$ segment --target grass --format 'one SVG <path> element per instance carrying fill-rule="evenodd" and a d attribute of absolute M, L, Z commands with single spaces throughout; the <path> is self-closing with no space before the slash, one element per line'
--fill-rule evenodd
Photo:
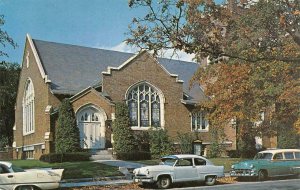
<path fill-rule="evenodd" d="M 231 166 L 232 164 L 240 161 L 244 159 L 241 158 L 210 158 L 212 159 L 208 159 L 216 165 L 218 166 L 222 166 L 223 164 L 224 168 L 224 172 L 229 172 L 231 168 Z"/>
<path fill-rule="evenodd" d="M 62 168 L 66 170 L 64 170 L 63 179 L 68 179 L 89 178 L 98 178 L 112 176 L 118 176 L 123 175 L 118 171 L 118 167 L 110 166 L 99 163 L 88 161 L 76 162 L 50 163 L 43 162 L 36 160 L 15 160 L 11 162 L 13 163 L 13 164 L 24 169 L 41 168 Z"/>

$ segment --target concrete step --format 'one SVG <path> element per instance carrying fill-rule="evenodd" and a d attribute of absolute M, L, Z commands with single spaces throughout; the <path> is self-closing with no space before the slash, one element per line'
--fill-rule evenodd
<path fill-rule="evenodd" d="M 90 156 L 91 160 L 114 160 L 113 155 L 112 157 L 112 152 L 109 150 L 97 150 L 99 151 L 95 151 L 91 157 Z"/>

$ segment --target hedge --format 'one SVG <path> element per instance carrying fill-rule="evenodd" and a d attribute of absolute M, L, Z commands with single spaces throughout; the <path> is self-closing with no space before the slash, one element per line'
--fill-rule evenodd
<path fill-rule="evenodd" d="M 147 160 L 151 159 L 151 154 L 150 152 L 140 151 L 134 151 L 130 152 L 119 152 L 116 156 L 117 159 L 124 160 L 136 161 L 139 160 Z"/>
<path fill-rule="evenodd" d="M 68 162 L 85 161 L 89 161 L 90 159 L 91 154 L 87 152 L 76 152 L 74 153 L 55 153 L 45 154 L 41 156 L 39 160 L 44 162 L 53 163 Z"/>

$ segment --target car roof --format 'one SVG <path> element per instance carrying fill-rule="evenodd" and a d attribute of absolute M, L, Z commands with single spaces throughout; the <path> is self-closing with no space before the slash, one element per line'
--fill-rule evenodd
<path fill-rule="evenodd" d="M 204 158 L 204 157 L 192 154 L 179 154 L 175 155 L 172 155 L 161 157 L 164 158 L 178 159 L 185 158 L 201 158 L 206 160 L 206 158 Z"/>
<path fill-rule="evenodd" d="M 12 163 L 3 161 L 0 161 L 0 164 L 5 165 L 9 168 L 11 167 Z"/>
<path fill-rule="evenodd" d="M 283 152 L 300 152 L 300 149 L 272 149 L 268 150 L 265 150 L 258 153 L 272 153 L 273 154 Z"/>

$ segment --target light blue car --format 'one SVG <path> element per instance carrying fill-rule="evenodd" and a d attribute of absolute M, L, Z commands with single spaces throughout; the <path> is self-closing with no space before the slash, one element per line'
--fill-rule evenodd
<path fill-rule="evenodd" d="M 265 180 L 269 177 L 277 177 L 281 176 L 300 175 L 300 149 L 276 149 L 272 150 L 267 150 L 257 153 L 253 160 L 242 161 L 231 166 L 232 170 L 230 172 L 230 176 L 242 178 L 249 177 L 256 178 L 261 181 Z"/>

